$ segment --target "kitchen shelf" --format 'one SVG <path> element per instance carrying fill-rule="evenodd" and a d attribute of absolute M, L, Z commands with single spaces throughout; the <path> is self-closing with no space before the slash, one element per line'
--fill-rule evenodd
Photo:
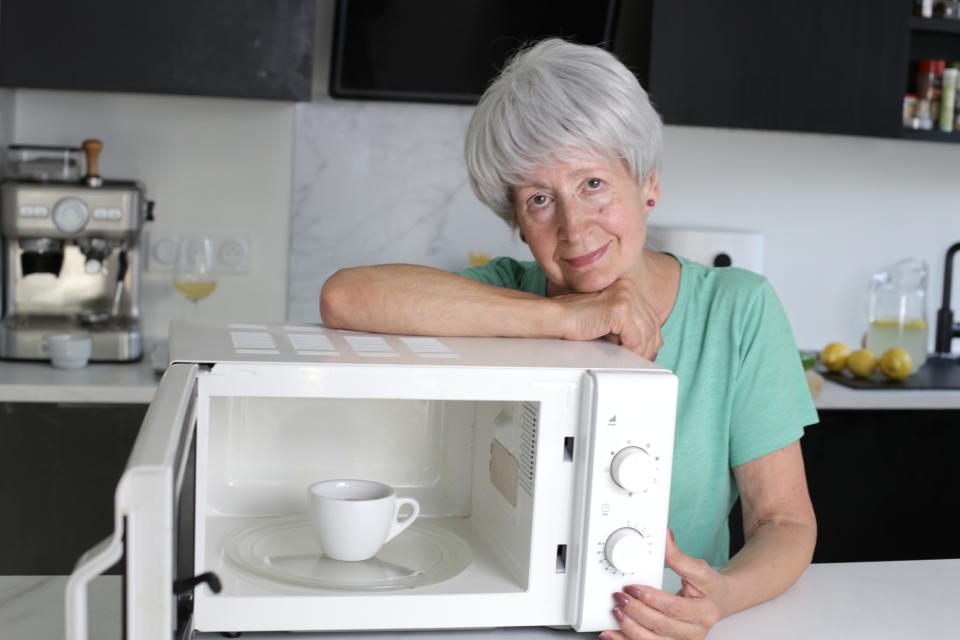
<path fill-rule="evenodd" d="M 937 33 L 960 34 L 960 20 L 956 19 L 932 18 L 912 17 L 910 23 L 910 27 L 912 31 L 921 31 Z"/>

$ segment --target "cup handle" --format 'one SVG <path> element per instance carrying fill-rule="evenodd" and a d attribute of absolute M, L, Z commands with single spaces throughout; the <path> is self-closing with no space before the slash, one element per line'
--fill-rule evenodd
<path fill-rule="evenodd" d="M 412 498 L 403 498 L 397 497 L 394 515 L 394 521 L 385 542 L 390 540 L 410 526 L 417 518 L 420 512 L 420 507 L 418 502 Z M 397 520 L 400 510 L 405 505 L 410 505 L 413 511 L 402 520 Z"/>

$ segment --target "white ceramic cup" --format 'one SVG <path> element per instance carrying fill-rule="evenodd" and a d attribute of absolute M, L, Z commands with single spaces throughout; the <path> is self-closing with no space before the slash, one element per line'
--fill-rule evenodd
<path fill-rule="evenodd" d="M 310 522 L 315 537 L 323 553 L 332 559 L 344 561 L 361 561 L 374 557 L 384 544 L 410 526 L 419 515 L 420 507 L 415 499 L 398 497 L 391 486 L 373 481 L 353 479 L 334 479 L 313 483 L 308 489 Z M 404 505 L 409 505 L 413 511 L 403 519 L 399 520 L 399 512 Z"/>
<path fill-rule="evenodd" d="M 51 363 L 54 367 L 65 369 L 78 369 L 86 366 L 91 355 L 92 343 L 91 337 L 87 334 L 79 333 L 63 333 L 59 334 L 49 334 L 44 337 L 43 344 L 43 350 L 50 359 Z"/>

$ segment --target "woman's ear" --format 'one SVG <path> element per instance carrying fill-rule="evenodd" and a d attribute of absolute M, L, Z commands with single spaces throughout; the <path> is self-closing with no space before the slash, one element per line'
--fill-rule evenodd
<path fill-rule="evenodd" d="M 649 200 L 660 201 L 660 196 L 659 177 L 656 169 L 652 169 L 644 180 L 642 187 L 644 200 Z"/>

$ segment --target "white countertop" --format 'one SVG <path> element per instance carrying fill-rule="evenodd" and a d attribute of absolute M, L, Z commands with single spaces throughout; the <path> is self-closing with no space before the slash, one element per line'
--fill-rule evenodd
<path fill-rule="evenodd" d="M 146 353 L 141 361 L 132 363 L 93 363 L 81 370 L 59 370 L 44 362 L 0 360 L 0 402 L 59 402 L 150 403 L 160 377 L 155 371 L 156 362 Z M 960 409 L 960 390 L 863 390 L 846 387 L 825 379 L 822 393 L 813 399 L 818 409 Z"/>
<path fill-rule="evenodd" d="M 822 393 L 813 399 L 818 409 L 960 409 L 960 390 L 922 390 L 854 389 L 825 379 Z"/>
<path fill-rule="evenodd" d="M 148 403 L 152 400 L 159 378 L 145 356 L 140 362 L 122 363 L 92 363 L 82 369 L 72 370 L 57 369 L 45 362 L 36 362 L 0 360 L 0 402 L 115 403 Z"/>
<path fill-rule="evenodd" d="M 793 588 L 778 598 L 720 621 L 709 635 L 709 640 L 876 640 L 914 638 L 929 640 L 956 640 L 960 621 L 960 559 L 898 562 L 825 564 L 812 565 Z M 27 638 L 62 638 L 65 576 L 0 576 L 0 640 Z M 596 634 L 577 634 L 571 631 L 542 628 L 520 628 L 459 631 L 297 634 L 300 639 L 345 640 L 405 640 L 455 638 L 466 640 L 540 640 L 596 637 Z M 120 576 L 108 576 L 95 579 L 91 588 L 93 608 L 91 638 L 107 640 L 120 639 Z M 241 637 L 253 640 L 289 640 L 292 634 L 246 633 Z M 200 638 L 222 639 L 219 634 L 198 634 Z"/>

